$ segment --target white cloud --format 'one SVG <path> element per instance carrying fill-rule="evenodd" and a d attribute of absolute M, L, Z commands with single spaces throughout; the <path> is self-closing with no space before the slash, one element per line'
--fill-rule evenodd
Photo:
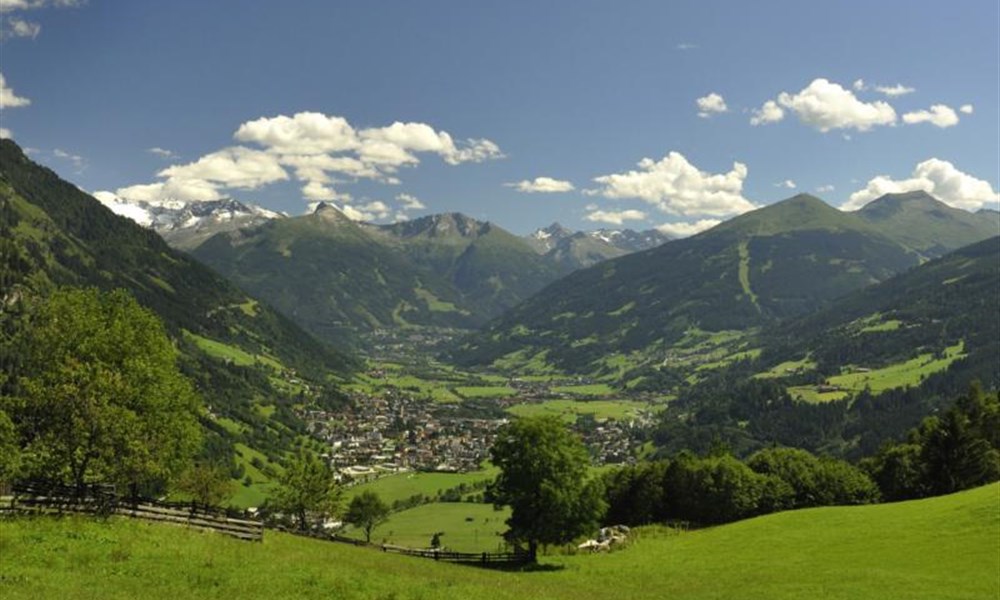
<path fill-rule="evenodd" d="M 821 185 L 816 188 L 816 192 L 821 193 L 827 193 L 831 192 L 835 190 L 835 186 L 831 184 L 827 184 L 825 185 Z"/>
<path fill-rule="evenodd" d="M 517 191 L 525 193 L 555 193 L 568 192 L 575 189 L 571 182 L 542 176 L 543 177 L 537 177 L 533 180 L 524 180 L 514 183 L 506 183 L 505 186 L 515 188 Z"/>
<path fill-rule="evenodd" d="M 781 121 L 784 117 L 784 111 L 774 100 L 768 100 L 760 108 L 753 111 L 750 122 L 754 126 Z"/>
<path fill-rule="evenodd" d="M 854 90 L 859 91 L 864 91 L 867 87 L 863 79 L 859 78 L 853 82 L 852 86 Z"/>
<path fill-rule="evenodd" d="M 685 51 L 699 48 L 700 47 L 696 44 L 683 42 L 676 45 L 676 49 L 683 51 Z"/>
<path fill-rule="evenodd" d="M 699 111 L 698 116 L 702 118 L 709 118 L 714 114 L 727 112 L 728 108 L 723 97 L 719 94 L 714 92 L 695 100 Z"/>
<path fill-rule="evenodd" d="M 841 208 L 845 210 L 856 210 L 873 200 L 887 193 L 900 193 L 919 190 L 923 190 L 949 205 L 968 210 L 977 210 L 985 205 L 1000 202 L 1000 196 L 987 181 L 976 178 L 959 170 L 950 162 L 935 158 L 931 158 L 918 164 L 909 179 L 895 180 L 883 174 L 870 180 L 864 189 L 854 192 Z"/>
<path fill-rule="evenodd" d="M 10 139 L 13 137 L 12 134 L 11 130 L 10 130 L 6 128 L 0 127 L 0 139 Z"/>
<path fill-rule="evenodd" d="M 394 175 L 400 167 L 420 163 L 417 153 L 428 152 L 438 154 L 446 163 L 456 165 L 465 162 L 478 162 L 504 156 L 498 146 L 487 139 L 469 139 L 457 144 L 447 132 L 436 130 L 427 124 L 396 122 L 388 126 L 357 130 L 343 117 L 315 112 L 300 112 L 290 116 L 263 117 L 240 124 L 233 136 L 236 141 L 260 145 L 260 150 L 237 145 L 210 153 L 189 164 L 170 166 L 157 174 L 164 182 L 122 188 L 132 194 L 164 196 L 171 190 L 191 193 L 185 199 L 214 199 L 226 188 L 255 189 L 261 186 L 289 179 L 287 166 L 302 184 L 301 188 L 304 199 L 348 201 L 352 196 L 334 189 L 333 185 L 346 181 L 333 178 L 332 173 L 354 179 L 371 179 L 387 184 L 401 183 Z M 170 151 L 153 147 L 150 151 L 166 158 Z M 383 212 L 372 209 L 364 212 L 377 215 Z"/>
<path fill-rule="evenodd" d="M 401 203 L 401 210 L 422 210 L 427 208 L 422 201 L 410 194 L 403 193 L 396 196 L 396 200 Z"/>
<path fill-rule="evenodd" d="M 31 100 L 27 98 L 17 96 L 12 88 L 8 87 L 2 73 L 0 73 L 0 108 L 13 108 L 27 106 L 31 104 Z"/>
<path fill-rule="evenodd" d="M 318 154 L 348 150 L 358 148 L 359 142 L 355 130 L 343 117 L 326 115 L 314 112 L 300 112 L 290 117 L 283 115 L 270 118 L 264 117 L 241 124 L 234 135 L 235 139 L 242 142 L 254 142 L 276 152 L 284 154 Z"/>
<path fill-rule="evenodd" d="M 39 34 L 41 30 L 40 24 L 15 17 L 9 17 L 6 21 L 3 27 L 2 34 L 2 38 L 28 38 L 35 39 Z"/>
<path fill-rule="evenodd" d="M 604 187 L 584 192 L 588 195 L 599 195 L 609 198 L 638 198 L 669 214 L 688 216 L 704 215 L 709 216 L 720 216 L 737 214 L 751 210 L 756 207 L 741 195 L 743 183 L 748 171 L 745 164 L 734 162 L 732 170 L 726 173 L 713 174 L 700 171 L 678 152 L 671 152 L 658 162 L 646 157 L 638 163 L 639 170 L 596 177 L 594 181 Z"/>
<path fill-rule="evenodd" d="M 147 152 L 153 154 L 162 158 L 167 159 L 177 158 L 177 154 L 169 150 L 158 147 L 152 147 L 147 149 Z"/>
<path fill-rule="evenodd" d="M 201 157 L 197 161 L 183 165 L 175 165 L 159 171 L 158 176 L 172 179 L 189 180 L 198 179 L 218 183 L 226 187 L 249 189 L 255 189 L 265 184 L 288 179 L 288 175 L 273 155 L 264 152 L 237 146 L 220 150 Z"/>
<path fill-rule="evenodd" d="M 692 222 L 684 222 L 666 223 L 656 226 L 656 229 L 665 234 L 674 238 L 678 238 L 687 237 L 701 232 L 711 228 L 721 223 L 721 220 L 715 219 L 704 219 Z"/>
<path fill-rule="evenodd" d="M 960 112 L 964 114 L 973 114 L 974 110 L 974 109 L 973 105 L 969 104 L 963 104 L 959 109 Z"/>
<path fill-rule="evenodd" d="M 71 163 L 76 170 L 79 171 L 85 168 L 86 162 L 82 156 L 71 153 L 58 148 L 55 148 L 52 153 L 54 157 L 65 160 Z"/>
<path fill-rule="evenodd" d="M 906 113 L 902 116 L 902 120 L 907 124 L 915 124 L 927 122 L 940 128 L 946 128 L 958 124 L 959 118 L 955 111 L 947 105 L 941 104 L 931 105 L 930 110 L 923 110 Z"/>
<path fill-rule="evenodd" d="M 780 187 L 788 189 L 793 189 L 797 188 L 797 184 L 793 180 L 787 179 L 786 180 L 774 184 L 775 187 Z"/>
<path fill-rule="evenodd" d="M 439 154 L 447 164 L 455 165 L 465 162 L 482 162 L 489 159 L 502 158 L 503 154 L 494 142 L 484 139 L 468 139 L 460 148 L 453 140 L 449 133 L 442 131 L 436 131 L 428 124 L 411 122 L 407 123 L 395 122 L 387 127 L 364 129 L 360 134 L 362 141 L 360 152 L 361 160 L 378 164 L 393 166 L 420 162 L 410 152 L 430 152 Z"/>
<path fill-rule="evenodd" d="M 783 92 L 778 95 L 777 104 L 795 113 L 802 122 L 825 133 L 833 129 L 854 129 L 865 132 L 875 126 L 895 124 L 897 117 L 895 110 L 887 102 L 879 101 L 867 103 L 861 101 L 848 89 L 822 78 L 816 78 L 805 88 L 794 94 Z M 767 108 L 775 116 L 774 106 L 765 105 L 761 110 L 755 113 L 751 124 L 762 124 L 781 119 L 767 119 L 757 116 Z"/>
<path fill-rule="evenodd" d="M 915 92 L 915 88 L 905 86 L 901 84 L 897 84 L 893 86 L 875 86 L 874 89 L 878 92 L 890 97 L 897 97 Z"/>
<path fill-rule="evenodd" d="M 85 5 L 86 0 L 0 0 L 0 13 L 4 13 L 16 11 L 39 9 L 50 7 L 73 7 Z"/>
<path fill-rule="evenodd" d="M 634 220 L 641 220 L 645 219 L 647 215 L 642 211 L 630 209 L 621 211 L 610 211 L 596 210 L 584 216 L 584 219 L 593 222 L 598 222 L 611 224 L 621 226 L 625 221 Z"/>

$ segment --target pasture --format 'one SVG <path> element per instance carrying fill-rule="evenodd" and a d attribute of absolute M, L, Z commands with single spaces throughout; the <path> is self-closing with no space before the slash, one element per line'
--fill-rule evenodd
<path fill-rule="evenodd" d="M 502 534 L 506 528 L 505 521 L 510 515 L 509 509 L 496 510 L 488 504 L 459 502 L 443 502 L 419 506 L 392 514 L 388 521 L 374 529 L 371 541 L 415 548 L 429 548 L 432 537 L 436 532 L 442 532 L 441 544 L 451 551 L 464 552 L 498 552 L 504 549 Z M 343 533 L 348 537 L 364 540 L 364 534 L 361 530 L 349 528 Z"/>
<path fill-rule="evenodd" d="M 524 403 L 514 405 L 508 408 L 507 412 L 515 416 L 524 417 L 543 415 L 555 415 L 567 423 L 572 423 L 581 415 L 588 414 L 592 415 L 598 420 L 613 419 L 622 420 L 636 417 L 641 410 L 646 410 L 651 407 L 647 403 L 627 400 L 594 400 L 590 401 L 557 399 L 548 400 L 538 403 Z"/>
<path fill-rule="evenodd" d="M 769 600 L 830 599 L 968 600 L 1000 597 L 1000 483 L 944 497 L 884 505 L 797 510 L 682 534 L 656 527 L 635 529 L 632 544 L 612 554 L 541 557 L 542 569 L 528 572 L 489 571 L 268 531 L 262 543 L 249 543 L 208 532 L 118 518 L 102 521 L 81 517 L 7 518 L 0 521 L 0 596 L 6 600 L 45 598 L 114 600 L 118 599 L 237 598 L 441 599 L 470 598 L 523 600 L 527 598 L 563 599 L 610 598 L 693 600 L 732 598 Z"/>

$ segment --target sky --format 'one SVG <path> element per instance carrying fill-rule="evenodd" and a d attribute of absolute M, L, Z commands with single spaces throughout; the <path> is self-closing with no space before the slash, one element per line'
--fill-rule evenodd
<path fill-rule="evenodd" d="M 385 222 L 443 212 L 461 212 L 523 234 L 556 221 L 574 229 L 657 227 L 674 236 L 689 235 L 735 215 L 802 193 L 811 193 L 840 208 L 856 209 L 884 193 L 923 189 L 959 209 L 1000 209 L 1000 3 L 993 0 L 957 1 L 589 1 L 263 1 L 0 0 L 0 136 L 14 138 L 33 158 L 89 192 L 105 198 L 208 200 L 227 197 L 298 215 L 320 200 L 338 205 L 352 218 Z"/>

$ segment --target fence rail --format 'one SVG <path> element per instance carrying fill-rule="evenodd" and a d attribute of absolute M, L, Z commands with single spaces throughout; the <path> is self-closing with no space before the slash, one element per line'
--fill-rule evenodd
<path fill-rule="evenodd" d="M 530 556 L 526 553 L 491 553 L 487 552 L 475 553 L 467 553 L 437 550 L 433 549 L 417 549 L 386 544 L 382 544 L 381 548 L 383 552 L 387 552 L 433 559 L 439 561 L 487 565 L 514 564 L 522 564 L 530 562 Z"/>
<path fill-rule="evenodd" d="M 31 482 L 14 486 L 12 495 L 4 508 L 16 512 L 59 514 L 64 513 L 77 513 L 107 515 L 117 515 L 153 521 L 181 524 L 195 529 L 215 531 L 247 541 L 262 541 L 264 527 L 261 521 L 230 516 L 224 511 L 194 504 L 167 503 L 145 498 L 134 499 L 118 497 L 111 486 L 89 486 L 83 489 Z"/>

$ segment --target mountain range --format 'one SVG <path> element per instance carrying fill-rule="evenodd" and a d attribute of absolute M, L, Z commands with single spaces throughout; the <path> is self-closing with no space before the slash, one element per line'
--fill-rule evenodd
<path fill-rule="evenodd" d="M 998 234 L 993 218 L 954 209 L 921 192 L 881 197 L 853 214 L 841 211 L 810 195 L 799 195 L 734 218 L 700 234 L 598 264 L 570 274 L 492 322 L 484 330 L 470 337 L 455 354 L 463 364 L 487 364 L 516 353 L 519 357 L 542 357 L 550 364 L 565 370 L 586 371 L 592 362 L 613 353 L 662 351 L 694 329 L 712 332 L 756 328 L 817 311 L 835 299 L 888 278 L 952 249 Z"/>

